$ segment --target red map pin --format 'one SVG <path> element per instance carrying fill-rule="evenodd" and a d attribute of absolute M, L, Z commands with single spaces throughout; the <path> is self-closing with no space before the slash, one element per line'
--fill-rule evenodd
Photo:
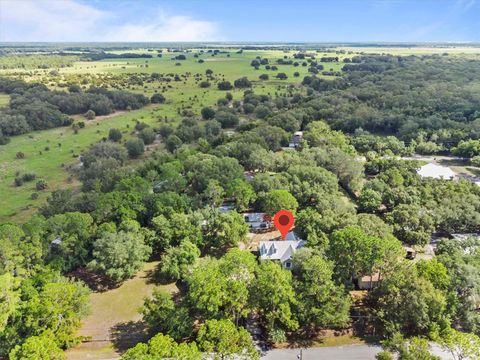
<path fill-rule="evenodd" d="M 290 211 L 282 209 L 275 214 L 274 219 L 274 224 L 276 228 L 280 231 L 283 241 L 289 231 L 293 226 L 295 220 L 293 215 Z"/>

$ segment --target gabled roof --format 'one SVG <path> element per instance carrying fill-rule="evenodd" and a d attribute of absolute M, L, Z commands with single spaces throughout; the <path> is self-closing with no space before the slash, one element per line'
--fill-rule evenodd
<path fill-rule="evenodd" d="M 263 260 L 279 260 L 283 262 L 291 258 L 291 257 L 295 251 L 304 246 L 304 240 L 285 240 L 283 241 L 260 241 L 259 245 L 260 259 Z"/>

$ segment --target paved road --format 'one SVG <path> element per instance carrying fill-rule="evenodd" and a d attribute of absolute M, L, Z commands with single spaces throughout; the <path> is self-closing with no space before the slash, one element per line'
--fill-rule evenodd
<path fill-rule="evenodd" d="M 377 353 L 381 351 L 381 347 L 373 345 L 348 345 L 346 346 L 313 348 L 303 349 L 302 354 L 303 355 L 302 360 L 374 360 Z M 276 349 L 267 352 L 267 354 L 260 359 L 266 360 L 296 360 L 300 353 L 300 349 Z M 453 358 L 449 354 L 444 352 L 436 346 L 433 346 L 432 352 L 443 360 L 452 360 Z"/>

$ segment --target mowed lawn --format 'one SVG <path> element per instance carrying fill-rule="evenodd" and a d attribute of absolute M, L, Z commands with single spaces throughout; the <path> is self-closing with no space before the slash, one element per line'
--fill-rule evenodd
<path fill-rule="evenodd" d="M 92 312 L 82 323 L 77 335 L 91 338 L 86 342 L 66 351 L 67 359 L 72 360 L 97 359 L 111 359 L 118 358 L 121 350 L 138 341 L 136 337 L 137 332 L 143 328 L 139 311 L 145 298 L 151 295 L 154 288 L 158 286 L 154 282 L 152 274 L 159 262 L 150 262 L 145 264 L 145 268 L 133 278 L 126 281 L 118 288 L 103 292 L 92 293 L 90 299 Z M 159 287 L 171 292 L 179 291 L 173 282 L 167 285 L 160 285 Z"/>

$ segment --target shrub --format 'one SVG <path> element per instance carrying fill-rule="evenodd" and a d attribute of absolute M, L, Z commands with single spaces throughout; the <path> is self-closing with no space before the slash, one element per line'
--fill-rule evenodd
<path fill-rule="evenodd" d="M 215 116 L 215 110 L 210 107 L 204 107 L 201 111 L 202 118 L 205 120 L 209 120 L 214 118 Z"/>
<path fill-rule="evenodd" d="M 121 131 L 115 128 L 113 128 L 109 130 L 109 132 L 108 139 L 112 141 L 117 142 L 121 140 L 122 136 L 122 135 Z"/>
<path fill-rule="evenodd" d="M 22 175 L 22 180 L 25 182 L 33 181 L 36 178 L 36 174 L 32 173 L 26 173 Z"/>
<path fill-rule="evenodd" d="M 143 141 L 145 145 L 151 144 L 154 142 L 156 135 L 156 134 L 152 128 L 145 128 L 140 132 L 139 136 Z"/>
<path fill-rule="evenodd" d="M 144 153 L 145 149 L 143 140 L 138 138 L 136 139 L 132 139 L 127 141 L 125 145 L 129 155 L 131 158 L 135 158 L 139 156 Z"/>
<path fill-rule="evenodd" d="M 25 154 L 24 153 L 20 151 L 21 152 L 17 152 L 16 154 L 16 158 L 19 159 L 23 159 L 25 158 Z"/>
<path fill-rule="evenodd" d="M 234 81 L 234 86 L 237 88 L 250 88 L 252 84 L 251 83 L 248 79 L 247 77 L 243 77 Z"/>
<path fill-rule="evenodd" d="M 161 104 L 165 102 L 166 99 L 165 98 L 162 94 L 154 94 L 153 96 L 152 94 L 151 100 L 150 98 L 151 103 Z"/>
<path fill-rule="evenodd" d="M 94 119 L 96 115 L 94 111 L 90 109 L 90 110 L 87 111 L 84 116 L 85 116 L 85 118 L 89 120 L 93 120 Z"/>
<path fill-rule="evenodd" d="M 48 188 L 48 184 L 47 183 L 44 179 L 41 179 L 37 181 L 36 186 L 36 190 L 39 191 L 44 190 Z"/>
<path fill-rule="evenodd" d="M 261 74 L 259 77 L 260 80 L 264 80 L 264 81 L 269 79 L 269 75 L 267 74 Z"/>
<path fill-rule="evenodd" d="M 206 81 L 202 81 L 202 83 L 201 81 L 199 85 L 201 89 L 202 88 L 206 88 L 210 87 L 211 83 L 210 85 L 210 82 Z"/>
<path fill-rule="evenodd" d="M 217 84 L 219 90 L 231 90 L 233 88 L 232 84 L 228 81 L 221 81 L 223 82 L 219 82 L 218 85 Z"/>

